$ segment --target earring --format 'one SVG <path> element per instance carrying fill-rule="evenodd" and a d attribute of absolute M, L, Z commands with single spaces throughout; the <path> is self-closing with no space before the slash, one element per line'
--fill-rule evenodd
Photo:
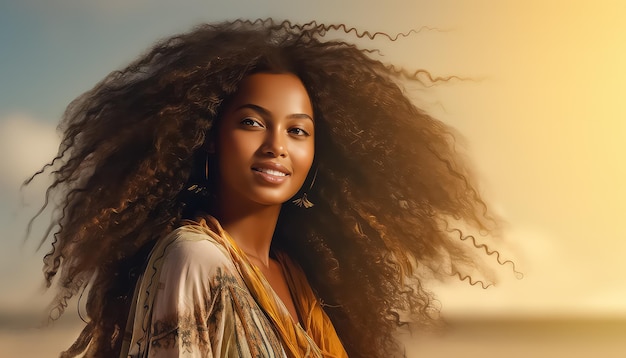
<path fill-rule="evenodd" d="M 209 183 L 209 152 L 206 153 L 205 165 L 204 178 L 206 183 Z"/>
<path fill-rule="evenodd" d="M 309 199 L 308 201 L 307 192 L 303 192 L 302 196 L 299 198 L 293 200 L 292 203 L 299 207 L 302 207 L 306 209 L 313 207 L 315 205 Z M 312 191 L 311 190 L 315 182 L 318 171 L 318 168 L 316 167 L 313 178 L 309 187 L 308 191 Z"/>

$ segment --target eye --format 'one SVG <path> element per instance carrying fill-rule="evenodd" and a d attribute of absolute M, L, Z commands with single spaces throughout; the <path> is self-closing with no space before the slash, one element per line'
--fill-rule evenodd
<path fill-rule="evenodd" d="M 289 133 L 293 134 L 297 136 L 310 136 L 310 133 L 301 128 L 297 127 L 295 127 L 290 129 L 289 128 Z"/>
<path fill-rule="evenodd" d="M 249 117 L 245 117 L 240 123 L 245 126 L 258 127 L 263 127 L 261 123 L 253 118 Z"/>

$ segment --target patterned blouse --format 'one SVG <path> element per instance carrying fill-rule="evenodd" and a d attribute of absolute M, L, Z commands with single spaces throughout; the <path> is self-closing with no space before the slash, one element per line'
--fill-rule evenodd
<path fill-rule="evenodd" d="M 158 242 L 151 254 L 146 270 L 137 287 L 127 326 L 124 344 L 120 357 L 299 357 L 348 357 L 333 327 L 312 291 L 301 269 L 284 255 L 277 255 L 293 297 L 297 312 L 305 327 L 295 323 L 282 302 L 257 268 L 248 261 L 246 257 L 215 219 L 211 217 L 180 227 Z"/>

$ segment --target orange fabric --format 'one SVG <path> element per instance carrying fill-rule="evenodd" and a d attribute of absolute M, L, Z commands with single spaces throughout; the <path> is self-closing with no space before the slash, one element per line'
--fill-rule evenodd
<path fill-rule="evenodd" d="M 279 253 L 277 258 L 283 267 L 283 270 L 295 301 L 295 305 L 299 315 L 303 319 L 304 329 L 320 349 L 324 357 L 333 358 L 339 358 L 348 357 L 332 323 L 321 306 L 310 286 L 302 270 L 285 254 Z"/>
<path fill-rule="evenodd" d="M 292 294 L 297 311 L 302 320 L 305 327 L 301 327 L 299 323 L 295 323 L 285 307 L 258 268 L 249 262 L 247 257 L 230 236 L 222 228 L 214 217 L 198 218 L 196 222 L 188 222 L 192 225 L 198 225 L 206 230 L 207 234 L 227 248 L 234 262 L 253 296 L 259 305 L 266 313 L 282 340 L 284 350 L 290 358 L 313 357 L 336 358 L 347 358 L 347 354 L 329 318 L 323 310 L 301 269 L 285 254 L 278 253 L 277 258 L 282 267 Z"/>

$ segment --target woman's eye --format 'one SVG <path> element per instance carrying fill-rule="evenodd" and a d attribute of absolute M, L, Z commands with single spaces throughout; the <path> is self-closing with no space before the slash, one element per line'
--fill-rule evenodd
<path fill-rule="evenodd" d="M 289 132 L 298 136 L 309 136 L 310 134 L 308 132 L 301 128 L 297 128 L 297 127 L 289 130 Z"/>
<path fill-rule="evenodd" d="M 244 118 L 240 123 L 246 126 L 261 127 L 263 126 L 257 121 L 253 119 L 248 117 L 249 118 Z"/>

